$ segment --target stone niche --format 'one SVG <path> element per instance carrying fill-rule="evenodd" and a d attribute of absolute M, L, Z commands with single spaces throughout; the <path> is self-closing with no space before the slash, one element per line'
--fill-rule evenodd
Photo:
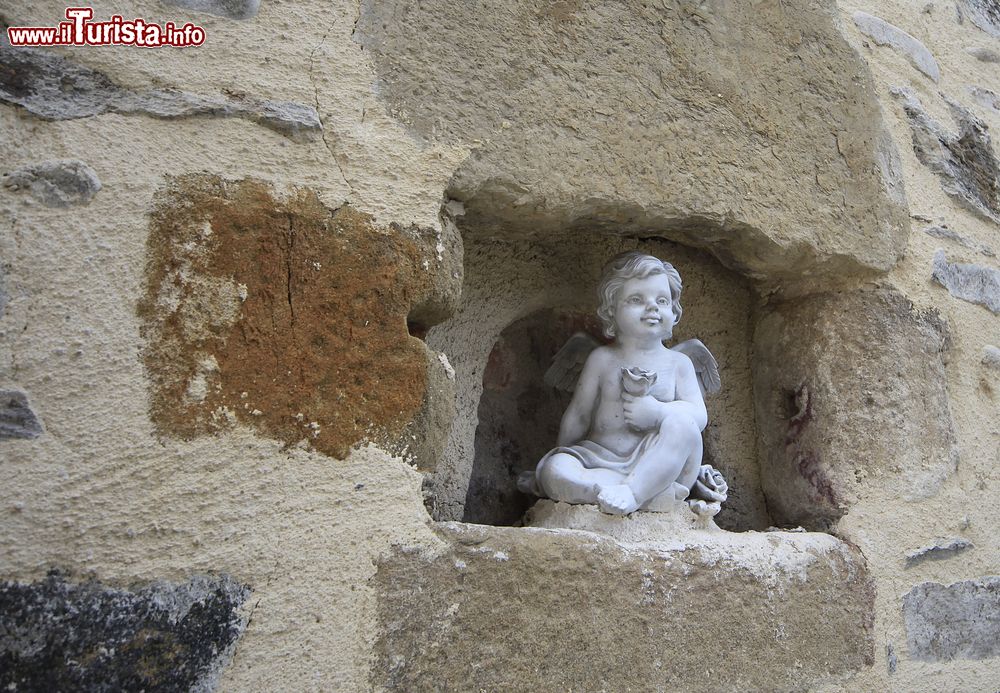
<path fill-rule="evenodd" d="M 672 262 L 682 274 L 684 314 L 673 335 L 676 342 L 697 336 L 719 361 L 723 391 L 706 399 L 710 422 L 704 433 L 705 461 L 723 471 L 730 484 L 730 497 L 716 523 L 731 531 L 759 530 L 774 526 L 830 531 L 870 483 L 891 482 L 908 502 L 936 495 L 957 468 L 959 454 L 947 396 L 945 366 L 949 344 L 947 323 L 935 311 L 921 311 L 892 287 L 799 285 L 813 290 L 801 293 L 767 294 L 765 285 L 724 267 L 712 254 L 660 238 L 624 237 L 598 227 L 588 232 L 511 240 L 465 231 L 463 296 L 456 314 L 428 332 L 428 346 L 446 353 L 455 372 L 456 414 L 435 471 L 427 476 L 426 497 L 433 518 L 516 527 L 534 500 L 515 489 L 517 473 L 532 468 L 553 445 L 569 396 L 544 384 L 543 376 L 556 352 L 575 331 L 601 336 L 595 319 L 596 287 L 603 264 L 617 253 L 634 247 Z"/>
<path fill-rule="evenodd" d="M 456 372 L 457 415 L 436 474 L 428 479 L 434 517 L 492 525 L 516 525 L 535 499 L 520 493 L 515 484 L 517 473 L 531 468 L 554 443 L 569 394 L 542 383 L 553 354 L 578 330 L 602 338 L 596 318 L 596 287 L 603 264 L 618 252 L 637 247 L 636 240 L 594 232 L 583 243 L 551 236 L 535 241 L 502 241 L 466 236 L 463 298 L 455 316 L 430 331 L 427 345 L 447 353 Z M 683 317 L 675 329 L 675 339 L 700 338 L 719 360 L 724 391 L 706 400 L 711 421 L 705 432 L 705 461 L 722 470 L 731 484 L 730 500 L 718 523 L 733 530 L 762 529 L 770 524 L 762 494 L 758 470 L 750 368 L 751 290 L 746 279 L 722 266 L 707 253 L 664 241 L 646 240 L 638 248 L 674 263 L 684 280 Z"/>

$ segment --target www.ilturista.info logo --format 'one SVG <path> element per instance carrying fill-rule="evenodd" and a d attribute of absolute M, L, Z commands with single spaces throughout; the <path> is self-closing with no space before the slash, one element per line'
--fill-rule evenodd
<path fill-rule="evenodd" d="M 55 27 L 8 27 L 7 32 L 11 46 L 122 46 L 159 47 L 163 46 L 178 47 L 199 46 L 204 43 L 206 36 L 204 28 L 189 23 L 179 26 L 172 22 L 166 22 L 162 25 L 141 19 L 125 20 L 119 15 L 113 15 L 109 21 L 93 22 L 93 9 L 86 7 L 70 7 L 65 10 L 66 22 L 61 22 Z"/>

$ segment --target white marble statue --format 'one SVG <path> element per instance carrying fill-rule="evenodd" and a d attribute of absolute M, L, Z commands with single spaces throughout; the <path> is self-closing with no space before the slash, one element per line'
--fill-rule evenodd
<path fill-rule="evenodd" d="M 533 472 L 524 472 L 517 481 L 521 490 L 572 504 L 597 504 L 603 512 L 622 516 L 637 510 L 664 510 L 684 500 L 696 514 L 710 516 L 717 513 L 728 492 L 724 478 L 709 465 L 702 465 L 702 432 L 709 421 L 702 394 L 719 391 L 720 383 L 716 361 L 700 341 L 692 339 L 668 349 L 665 345 L 681 315 L 681 277 L 670 264 L 638 252 L 628 252 L 613 259 L 606 267 L 598 291 L 601 304 L 597 312 L 612 343 L 602 346 L 583 332 L 573 336 L 554 358 L 545 378 L 548 384 L 574 392 L 572 400 L 562 418 L 557 446 L 543 457 Z"/>

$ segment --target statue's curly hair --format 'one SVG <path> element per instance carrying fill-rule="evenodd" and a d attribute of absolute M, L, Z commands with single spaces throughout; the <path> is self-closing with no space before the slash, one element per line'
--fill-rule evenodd
<path fill-rule="evenodd" d="M 635 251 L 630 251 L 621 254 L 609 261 L 603 270 L 602 277 L 597 289 L 599 302 L 597 314 L 604 328 L 604 334 L 611 339 L 616 333 L 616 325 L 614 319 L 615 304 L 618 292 L 629 279 L 642 278 L 657 274 L 665 274 L 668 279 L 675 325 L 683 314 L 680 299 L 682 288 L 681 277 L 675 268 L 669 263 L 652 256 Z"/>

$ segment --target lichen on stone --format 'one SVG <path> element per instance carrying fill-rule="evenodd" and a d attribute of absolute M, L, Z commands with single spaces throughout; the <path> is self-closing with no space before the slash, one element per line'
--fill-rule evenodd
<path fill-rule="evenodd" d="M 393 438 L 415 419 L 426 402 L 429 350 L 407 331 L 407 317 L 434 292 L 422 263 L 433 250 L 434 234 L 377 225 L 370 216 L 348 207 L 327 209 L 311 190 L 299 190 L 282 200 L 265 183 L 250 181 L 229 182 L 206 175 L 176 179 L 160 194 L 150 229 L 145 296 L 138 306 L 147 343 L 143 353 L 152 389 L 151 415 L 161 434 L 190 437 L 228 428 L 230 416 L 290 444 L 304 439 L 317 449 L 340 458 L 363 439 Z"/>

